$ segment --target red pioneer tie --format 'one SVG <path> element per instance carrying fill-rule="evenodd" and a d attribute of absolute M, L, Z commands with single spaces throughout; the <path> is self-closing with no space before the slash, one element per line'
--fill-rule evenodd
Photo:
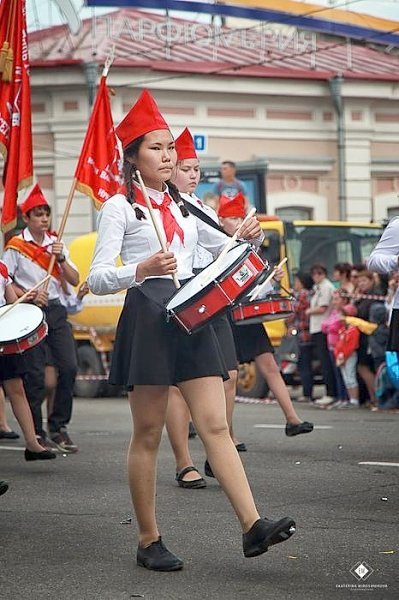
<path fill-rule="evenodd" d="M 180 227 L 170 209 L 170 205 L 173 201 L 170 197 L 167 192 L 165 192 L 162 204 L 157 204 L 151 197 L 150 199 L 153 209 L 158 209 L 161 214 L 162 221 L 167 243 L 171 243 L 171 242 L 176 232 L 182 243 L 184 243 L 184 230 Z M 135 187 L 135 202 L 143 206 L 147 206 L 143 196 L 141 190 Z"/>

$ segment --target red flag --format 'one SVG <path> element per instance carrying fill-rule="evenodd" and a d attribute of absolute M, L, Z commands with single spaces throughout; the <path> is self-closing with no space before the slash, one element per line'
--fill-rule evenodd
<path fill-rule="evenodd" d="M 30 84 L 29 79 L 29 62 L 27 36 L 25 0 L 3 0 L 0 5 L 0 150 L 4 157 L 5 163 L 3 175 L 4 194 L 1 227 L 3 231 L 7 231 L 15 227 L 17 214 L 17 196 L 18 190 L 31 184 L 33 172 L 32 149 Z"/>
<path fill-rule="evenodd" d="M 77 189 L 91 198 L 98 209 L 109 197 L 117 193 L 121 187 L 120 167 L 121 157 L 114 128 L 105 74 L 101 79 L 95 102 L 78 164 L 75 172 L 76 184 Z"/>

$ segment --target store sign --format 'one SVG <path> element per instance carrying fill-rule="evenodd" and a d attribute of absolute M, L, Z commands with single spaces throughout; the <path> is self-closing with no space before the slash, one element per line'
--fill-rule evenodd
<path fill-rule="evenodd" d="M 249 28 L 227 29 L 215 24 L 199 23 L 176 21 L 170 18 L 160 21 L 143 18 L 133 20 L 127 17 L 114 17 L 111 13 L 102 17 L 106 22 L 107 37 L 116 41 L 123 37 L 130 39 L 135 42 L 145 42 L 149 43 L 157 40 L 169 47 L 191 44 L 200 47 L 220 48 L 269 50 L 273 48 L 281 52 L 288 51 L 295 54 L 316 51 L 316 33 L 307 31 L 299 31 L 293 27 L 281 29 L 271 25 L 261 25 L 255 28 Z"/>

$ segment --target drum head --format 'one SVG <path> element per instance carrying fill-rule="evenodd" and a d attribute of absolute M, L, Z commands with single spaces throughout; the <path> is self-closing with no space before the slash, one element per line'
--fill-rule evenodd
<path fill-rule="evenodd" d="M 8 342 L 26 337 L 36 330 L 43 321 L 43 312 L 39 307 L 31 304 L 21 303 L 10 310 L 8 305 L 0 307 L 0 343 Z M 3 317 L 2 314 L 7 311 L 9 311 Z"/>
<path fill-rule="evenodd" d="M 182 306 L 186 302 L 192 300 L 200 292 L 201 292 L 209 285 L 220 278 L 220 276 L 229 271 L 233 264 L 248 252 L 251 244 L 243 243 L 232 248 L 227 254 L 221 264 L 215 271 L 214 262 L 209 265 L 195 277 L 187 283 L 175 293 L 166 305 L 166 309 L 170 311 Z"/>

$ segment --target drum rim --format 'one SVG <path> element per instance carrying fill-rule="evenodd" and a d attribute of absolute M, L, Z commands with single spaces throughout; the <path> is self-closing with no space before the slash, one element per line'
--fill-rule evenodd
<path fill-rule="evenodd" d="M 216 283 L 222 283 L 226 278 L 230 276 L 232 271 L 235 270 L 244 257 L 247 258 L 251 253 L 256 254 L 261 261 L 264 262 L 254 250 L 250 244 L 246 242 L 243 242 L 233 247 L 235 248 L 242 245 L 246 245 L 247 247 L 233 263 L 229 267 L 227 271 L 222 274 L 223 278 L 216 278 L 201 289 L 201 293 L 209 291 L 212 287 L 216 287 Z M 193 297 L 180 304 L 173 309 L 168 308 L 170 303 L 178 294 L 182 292 L 183 288 L 189 284 L 194 278 L 202 275 L 203 271 L 202 270 L 199 274 L 193 277 L 185 284 L 181 288 L 177 289 L 169 299 L 165 307 L 168 314 L 172 314 L 178 308 L 180 311 L 188 307 L 192 302 Z M 259 273 L 252 283 L 256 282 L 261 273 Z M 248 293 L 247 288 L 242 293 Z M 205 269 L 212 264 L 211 262 Z M 240 294 L 237 299 L 243 295 Z"/>
<path fill-rule="evenodd" d="M 41 320 L 30 332 L 18 337 L 16 337 L 9 339 L 2 339 L 0 334 L 0 347 L 7 345 L 10 345 L 14 343 L 18 343 L 30 337 L 38 331 L 42 326 L 46 324 L 45 317 L 43 310 L 39 307 L 35 305 L 27 303 L 20 303 L 20 306 L 27 306 L 31 307 L 29 311 L 39 313 L 36 311 L 40 311 L 42 316 Z M 4 305 L 3 307 L 0 307 L 0 317 L 1 315 L 1 309 L 4 308 L 4 309 L 8 307 L 8 305 Z M 17 310 L 18 307 L 14 307 L 16 308 L 12 310 Z M 34 311 L 30 310 L 34 308 Z M 1 319 L 0 322 L 1 325 Z"/>

